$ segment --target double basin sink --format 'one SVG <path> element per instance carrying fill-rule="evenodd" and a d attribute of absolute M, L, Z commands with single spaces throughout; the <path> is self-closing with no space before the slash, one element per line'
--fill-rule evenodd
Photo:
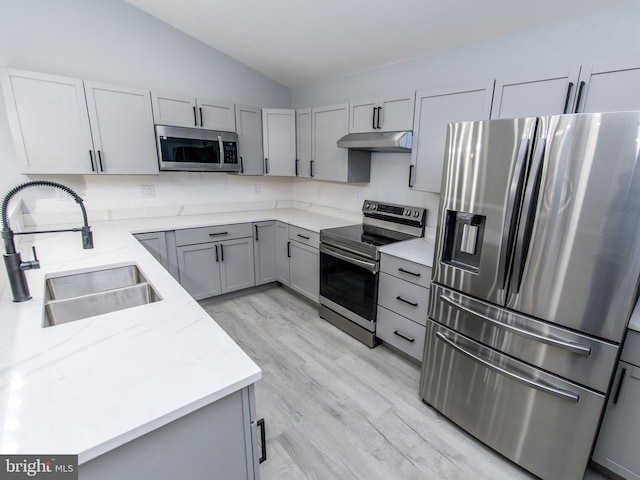
<path fill-rule="evenodd" d="M 43 327 L 53 326 L 102 314 L 109 313 L 163 300 L 136 264 L 120 264 L 49 275 L 45 280 L 46 288 L 45 295 Z"/>

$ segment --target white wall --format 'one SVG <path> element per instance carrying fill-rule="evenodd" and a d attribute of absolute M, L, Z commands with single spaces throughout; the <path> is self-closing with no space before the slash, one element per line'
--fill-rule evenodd
<path fill-rule="evenodd" d="M 240 104 L 273 107 L 288 107 L 292 104 L 290 89 L 163 23 L 120 0 L 0 0 L 0 65 L 27 70 L 229 101 Z M 219 173 L 197 174 L 164 172 L 157 176 L 118 176 L 114 177 L 80 176 L 47 177 L 69 185 L 84 197 L 89 211 L 126 208 L 231 203 L 270 200 L 291 200 L 291 181 L 286 179 L 258 178 L 241 178 Z M 18 173 L 16 154 L 10 136 L 3 101 L 0 97 L 0 196 L 17 184 L 37 176 L 27 177 Z M 23 196 L 32 210 L 36 204 L 32 198 L 56 198 L 54 189 L 40 189 L 36 192 L 25 191 Z M 142 199 L 139 185 L 155 185 L 156 199 Z M 49 202 L 51 210 L 78 208 L 61 202 Z M 260 194 L 255 193 L 254 184 L 260 184 Z M 41 210 L 43 201 L 36 203 Z"/>
<path fill-rule="evenodd" d="M 532 29 L 394 65 L 387 66 L 293 91 L 293 106 L 299 108 L 334 104 L 374 95 L 430 88 L 495 78 L 535 76 L 559 69 L 566 71 L 573 65 L 588 64 L 636 57 L 640 65 L 640 1 L 631 1 L 615 8 Z M 358 195 L 391 202 L 421 205 L 429 209 L 428 225 L 435 226 L 437 220 L 435 214 L 439 199 L 437 195 L 409 191 L 407 187 L 409 168 L 409 155 L 376 153 L 372 158 L 372 182 L 364 187 L 294 180 L 293 199 L 339 208 L 340 204 L 355 210 Z"/>

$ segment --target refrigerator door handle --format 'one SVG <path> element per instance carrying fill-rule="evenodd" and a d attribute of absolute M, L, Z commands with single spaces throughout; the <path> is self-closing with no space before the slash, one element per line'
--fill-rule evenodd
<path fill-rule="evenodd" d="M 576 343 L 565 340 L 553 338 L 523 329 L 512 325 L 506 324 L 498 320 L 485 315 L 457 302 L 442 293 L 439 298 L 456 309 L 463 311 L 481 319 L 499 328 L 538 342 L 563 349 L 579 355 L 589 356 L 591 352 L 591 346 Z"/>
<path fill-rule="evenodd" d="M 518 293 L 521 283 L 529 247 L 528 243 L 532 232 L 537 204 L 537 198 L 541 181 L 543 160 L 546 148 L 546 143 L 547 139 L 544 137 L 539 137 L 536 142 L 532 163 L 528 178 L 523 204 L 523 211 L 520 224 L 518 228 L 518 232 L 514 257 L 513 272 L 511 279 L 510 293 Z"/>
<path fill-rule="evenodd" d="M 456 343 L 447 336 L 439 331 L 435 333 L 437 338 L 458 352 L 474 361 L 495 372 L 508 378 L 540 391 L 551 395 L 561 399 L 573 402 L 578 403 L 579 399 L 579 395 L 569 391 L 548 385 L 543 384 L 517 374 L 505 369 L 486 360 L 465 349 Z"/>
<path fill-rule="evenodd" d="M 514 237 L 517 225 L 517 218 L 518 212 L 517 208 L 522 191 L 522 187 L 524 183 L 524 175 L 527 155 L 529 150 L 530 139 L 524 136 L 520 141 L 515 170 L 511 182 L 509 191 L 508 202 L 505 214 L 505 225 L 502 232 L 502 238 L 497 271 L 497 288 L 502 290 L 506 289 L 508 265 Z"/>

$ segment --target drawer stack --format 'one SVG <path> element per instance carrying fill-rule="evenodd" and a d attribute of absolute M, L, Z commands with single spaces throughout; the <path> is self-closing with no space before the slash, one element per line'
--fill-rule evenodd
<path fill-rule="evenodd" d="M 380 272 L 376 336 L 383 341 L 421 362 L 423 357 L 424 341 L 429 299 L 429 288 L 431 276 L 431 268 L 383 253 L 380 262 Z"/>

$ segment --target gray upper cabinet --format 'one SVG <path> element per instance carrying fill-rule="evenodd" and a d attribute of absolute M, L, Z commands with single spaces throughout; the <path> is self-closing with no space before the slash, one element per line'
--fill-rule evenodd
<path fill-rule="evenodd" d="M 578 89 L 579 100 L 574 111 L 581 113 L 589 113 L 615 111 L 640 110 L 640 60 L 636 59 L 632 61 L 616 62 L 588 65 L 582 67 Z"/>
<path fill-rule="evenodd" d="M 561 69 L 534 76 L 498 79 L 495 86 L 491 118 L 509 118 L 555 114 L 572 113 L 578 88 L 579 65 L 568 69 Z"/>
<path fill-rule="evenodd" d="M 463 85 L 424 90 L 416 92 L 413 147 L 411 157 L 409 177 L 409 186 L 415 190 L 439 193 L 440 191 L 445 149 L 447 125 L 452 122 L 489 119 L 493 94 L 494 80 Z"/>
<path fill-rule="evenodd" d="M 20 172 L 28 174 L 158 174 L 158 164 L 154 136 L 150 94 L 148 90 L 87 82 L 76 79 L 4 68 L 0 76 L 12 135 L 18 157 Z"/>
<path fill-rule="evenodd" d="M 296 144 L 296 111 L 291 109 L 262 109 L 263 146 L 264 162 L 264 175 L 279 176 L 295 176 Z"/>
<path fill-rule="evenodd" d="M 297 149 L 295 174 L 299 177 L 306 178 L 312 178 L 313 174 L 311 161 L 312 147 L 312 135 L 311 108 L 296 110 L 296 149 Z"/>
<path fill-rule="evenodd" d="M 236 105 L 235 110 L 236 126 L 239 139 L 238 143 L 240 163 L 241 167 L 239 175 L 264 175 L 262 135 L 262 117 L 260 108 Z"/>
<path fill-rule="evenodd" d="M 312 175 L 314 179 L 341 182 L 369 182 L 370 170 L 370 155 L 366 152 L 345 149 L 337 147 L 337 142 L 340 138 L 348 133 L 349 115 L 349 103 L 345 103 L 336 105 L 312 108 Z"/>
<path fill-rule="evenodd" d="M 152 92 L 153 113 L 156 124 L 228 131 L 236 132 L 235 109 L 233 104 L 221 101 L 156 92 Z"/>
<path fill-rule="evenodd" d="M 263 222 L 257 222 L 253 224 L 254 234 L 254 251 L 255 273 L 255 279 L 256 285 L 260 285 L 276 281 L 278 280 L 277 259 L 277 221 L 265 221 Z"/>
<path fill-rule="evenodd" d="M 410 93 L 369 98 L 349 102 L 349 133 L 363 133 L 381 131 L 405 131 L 412 130 L 413 126 L 414 100 L 414 92 Z"/>

